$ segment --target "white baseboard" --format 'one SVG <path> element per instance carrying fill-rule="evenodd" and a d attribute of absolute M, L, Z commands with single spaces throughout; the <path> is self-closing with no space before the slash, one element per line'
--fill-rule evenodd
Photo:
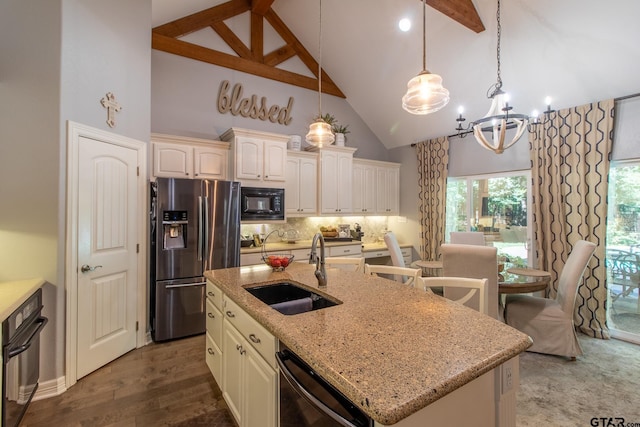
<path fill-rule="evenodd" d="M 32 400 L 35 401 L 44 399 L 56 396 L 61 394 L 67 390 L 66 385 L 66 381 L 64 376 L 54 379 L 48 381 L 40 382 L 37 390 Z"/>

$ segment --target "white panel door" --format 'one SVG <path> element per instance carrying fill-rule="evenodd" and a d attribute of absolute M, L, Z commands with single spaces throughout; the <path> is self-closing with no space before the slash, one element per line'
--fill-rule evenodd
<path fill-rule="evenodd" d="M 136 318 L 138 262 L 136 253 L 138 201 L 137 150 L 81 136 L 78 155 L 78 239 L 77 340 L 77 379 L 82 377 L 136 347 Z"/>

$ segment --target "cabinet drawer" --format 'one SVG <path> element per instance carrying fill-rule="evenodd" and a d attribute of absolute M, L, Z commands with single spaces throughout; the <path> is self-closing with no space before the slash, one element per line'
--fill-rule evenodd
<path fill-rule="evenodd" d="M 387 257 L 389 256 L 389 252 L 385 249 L 386 250 L 371 251 L 365 252 L 364 255 L 365 258 L 372 258 Z"/>
<path fill-rule="evenodd" d="M 214 283 L 207 279 L 206 284 L 206 294 L 208 299 L 212 301 L 213 305 L 221 311 L 222 311 L 223 307 L 222 302 L 222 297 L 223 293 Z"/>
<path fill-rule="evenodd" d="M 343 246 L 334 246 L 329 248 L 329 252 L 330 256 L 361 256 L 361 245 L 345 245 Z"/>
<path fill-rule="evenodd" d="M 207 298 L 206 303 L 206 329 L 207 333 L 211 335 L 212 338 L 216 344 L 221 345 L 222 339 L 222 333 L 223 317 L 222 312 L 215 307 L 209 298 Z"/>
<path fill-rule="evenodd" d="M 241 266 L 245 266 L 263 264 L 262 257 L 261 253 L 257 252 L 255 253 L 241 254 Z"/>
<path fill-rule="evenodd" d="M 409 266 L 412 262 L 412 248 L 410 247 L 404 247 L 406 248 L 401 248 L 401 252 L 404 260 L 405 266 Z"/>
<path fill-rule="evenodd" d="M 222 385 L 222 353 L 219 348 L 208 333 L 206 335 L 206 350 L 205 357 L 206 363 L 214 378 L 219 387 L 223 386 Z"/>
<path fill-rule="evenodd" d="M 230 299 L 225 297 L 225 317 L 230 323 L 234 325 L 237 329 L 244 337 L 262 356 L 269 365 L 276 369 L 275 353 L 276 351 L 276 341 L 275 337 L 242 309 L 234 302 Z"/>
<path fill-rule="evenodd" d="M 296 250 L 291 250 L 291 253 L 294 257 L 294 262 L 299 262 L 308 263 L 310 254 L 310 249 L 294 249 Z"/>

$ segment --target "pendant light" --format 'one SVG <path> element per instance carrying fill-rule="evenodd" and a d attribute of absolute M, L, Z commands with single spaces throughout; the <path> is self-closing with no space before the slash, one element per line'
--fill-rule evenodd
<path fill-rule="evenodd" d="M 318 116 L 314 122 L 310 124 L 309 131 L 305 138 L 306 142 L 314 146 L 319 147 L 330 145 L 334 143 L 335 137 L 332 131 L 331 125 L 322 118 L 322 112 L 321 103 L 322 93 L 321 89 L 322 71 L 321 63 L 322 55 L 322 0 L 320 0 L 319 27 L 319 49 L 318 72 Z"/>
<path fill-rule="evenodd" d="M 497 83 L 488 89 L 488 98 L 492 100 L 490 108 L 487 114 L 482 118 L 470 123 L 471 131 L 467 129 L 463 129 L 461 124 L 465 120 L 460 113 L 457 119 L 458 125 L 456 129 L 461 136 L 465 132 L 473 132 L 474 136 L 479 144 L 483 147 L 496 153 L 500 154 L 517 142 L 524 133 L 529 122 L 529 118 L 527 115 L 511 113 L 512 107 L 509 106 L 507 94 L 502 90 L 502 86 L 500 62 L 501 25 L 500 20 L 500 0 L 497 0 Z M 506 131 L 515 129 L 510 140 L 506 143 Z"/>
<path fill-rule="evenodd" d="M 426 68 L 426 0 L 423 0 L 423 69 L 418 75 L 410 80 L 407 85 L 407 91 L 402 100 L 402 107 L 410 113 L 418 115 L 424 115 L 438 111 L 446 105 L 449 101 L 449 91 L 442 86 L 442 79 L 439 75 L 430 73 Z"/>

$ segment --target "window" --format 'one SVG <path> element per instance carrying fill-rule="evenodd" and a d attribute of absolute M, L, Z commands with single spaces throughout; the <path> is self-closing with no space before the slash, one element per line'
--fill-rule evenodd
<path fill-rule="evenodd" d="M 638 291 L 640 282 L 640 162 L 612 164 L 609 175 L 609 209 L 607 223 L 607 237 L 606 256 L 608 291 L 608 322 L 614 337 L 620 338 L 640 344 L 640 303 Z"/>
<path fill-rule="evenodd" d="M 530 172 L 519 171 L 513 173 L 496 175 L 454 178 L 449 178 L 447 184 L 446 227 L 445 238 L 448 242 L 451 231 L 476 231 L 483 232 L 487 243 L 497 247 L 499 255 L 507 257 L 510 262 L 524 266 L 532 264 L 530 257 L 529 244 L 529 231 L 528 227 L 530 211 L 529 206 L 529 194 Z"/>

